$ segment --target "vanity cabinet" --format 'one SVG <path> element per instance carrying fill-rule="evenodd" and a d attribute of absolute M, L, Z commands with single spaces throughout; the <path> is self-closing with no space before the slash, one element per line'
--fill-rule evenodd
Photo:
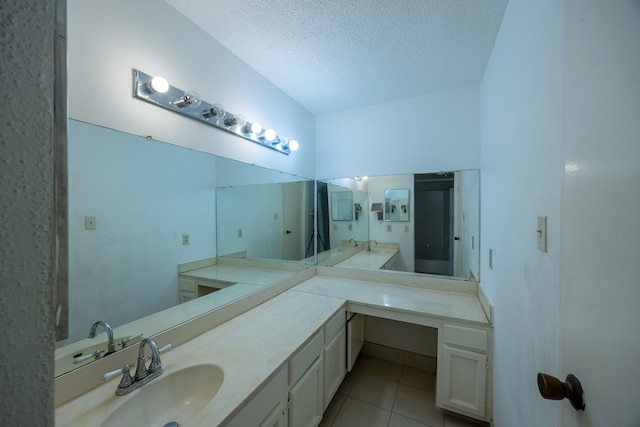
<path fill-rule="evenodd" d="M 218 290 L 234 285 L 236 283 L 218 280 L 200 278 L 194 279 L 195 278 L 179 277 L 179 303 L 183 303 L 205 295 L 207 295 Z"/>
<path fill-rule="evenodd" d="M 231 420 L 223 425 L 227 427 L 244 427 L 249 426 L 272 427 L 287 427 L 286 411 L 287 389 L 287 370 L 283 365 L 276 373 L 266 384 L 262 386 L 254 396 L 246 403 L 241 408 L 232 418 Z"/>
<path fill-rule="evenodd" d="M 179 303 L 181 304 L 192 300 L 197 298 L 197 288 L 195 280 L 191 279 L 183 278 L 179 278 Z"/>
<path fill-rule="evenodd" d="M 445 323 L 442 328 L 439 338 L 437 397 L 437 405 L 442 408 L 475 418 L 486 420 L 490 419 L 488 408 L 489 383 L 487 382 L 489 367 L 488 350 L 490 346 L 490 330 L 464 325 Z"/>
<path fill-rule="evenodd" d="M 346 311 L 340 310 L 324 325 L 324 346 L 323 361 L 324 365 L 323 396 L 323 413 L 328 406 L 331 400 L 337 391 L 346 374 Z"/>
<path fill-rule="evenodd" d="M 288 423 L 289 427 L 316 427 L 322 418 L 323 410 L 323 383 L 324 379 L 323 370 L 323 331 L 319 330 L 289 361 L 289 383 L 290 387 L 288 397 L 289 408 Z"/>
<path fill-rule="evenodd" d="M 398 250 L 390 259 L 386 261 L 384 265 L 380 269 L 387 270 L 400 270 L 400 254 Z"/>

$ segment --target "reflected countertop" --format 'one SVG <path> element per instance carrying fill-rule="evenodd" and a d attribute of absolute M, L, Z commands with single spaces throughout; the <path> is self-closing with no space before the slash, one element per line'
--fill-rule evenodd
<path fill-rule="evenodd" d="M 381 268 L 389 260 L 399 252 L 399 248 L 383 247 L 374 247 L 370 251 L 362 250 L 350 257 L 336 264 L 334 267 L 370 270 L 376 270 Z"/>

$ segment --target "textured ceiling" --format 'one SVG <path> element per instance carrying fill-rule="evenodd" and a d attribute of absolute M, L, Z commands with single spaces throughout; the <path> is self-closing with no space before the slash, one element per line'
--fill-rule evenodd
<path fill-rule="evenodd" d="M 337 111 L 386 102 L 454 88 L 478 84 L 481 80 L 499 29 L 507 0 L 350 0 L 344 1 L 324 0 L 167 0 L 166 1 L 311 112 L 316 114 Z"/>

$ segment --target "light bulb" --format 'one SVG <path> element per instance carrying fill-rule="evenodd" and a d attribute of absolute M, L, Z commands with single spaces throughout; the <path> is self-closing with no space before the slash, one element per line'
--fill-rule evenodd
<path fill-rule="evenodd" d="M 258 123 L 253 123 L 250 128 L 251 132 L 255 134 L 258 134 L 262 132 L 262 126 Z"/>
<path fill-rule="evenodd" d="M 244 133 L 256 134 L 256 135 L 262 132 L 262 126 L 258 123 L 253 123 L 251 124 L 247 124 L 243 129 Z"/>
<path fill-rule="evenodd" d="M 268 141 L 272 142 L 276 139 L 277 135 L 274 129 L 266 129 L 264 133 L 264 138 Z"/>
<path fill-rule="evenodd" d="M 212 118 L 220 119 L 225 115 L 225 111 L 223 106 L 220 104 L 214 104 L 211 108 L 207 109 L 202 112 L 203 117 L 207 119 Z"/>
<path fill-rule="evenodd" d="M 291 151 L 295 151 L 298 150 L 299 146 L 299 143 L 295 140 L 291 140 L 289 143 L 289 147 Z"/>
<path fill-rule="evenodd" d="M 201 104 L 201 100 L 199 96 L 196 92 L 185 92 L 185 94 L 171 101 L 172 104 L 179 108 L 189 107 L 196 108 Z"/>
<path fill-rule="evenodd" d="M 157 76 L 152 78 L 150 82 L 147 85 L 147 91 L 154 93 L 164 93 L 168 91 L 169 87 L 168 81 L 164 78 L 160 76 Z"/>
<path fill-rule="evenodd" d="M 239 114 L 236 114 L 224 120 L 224 125 L 228 127 L 233 127 L 235 126 L 240 127 L 244 126 L 246 122 L 243 115 Z"/>
<path fill-rule="evenodd" d="M 190 91 L 185 93 L 185 97 L 186 97 L 188 102 L 188 106 L 192 108 L 196 108 L 200 106 L 202 102 L 202 101 L 198 93 L 194 91 Z"/>

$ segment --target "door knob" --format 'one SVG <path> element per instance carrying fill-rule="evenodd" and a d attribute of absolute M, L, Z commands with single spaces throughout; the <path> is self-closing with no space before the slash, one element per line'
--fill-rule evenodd
<path fill-rule="evenodd" d="M 538 387 L 541 395 L 544 399 L 555 400 L 563 400 L 564 398 L 568 398 L 573 407 L 577 410 L 585 410 L 585 402 L 583 389 L 578 379 L 572 374 L 567 375 L 565 382 L 562 382 L 558 379 L 550 375 L 542 373 L 538 373 L 537 378 Z"/>

